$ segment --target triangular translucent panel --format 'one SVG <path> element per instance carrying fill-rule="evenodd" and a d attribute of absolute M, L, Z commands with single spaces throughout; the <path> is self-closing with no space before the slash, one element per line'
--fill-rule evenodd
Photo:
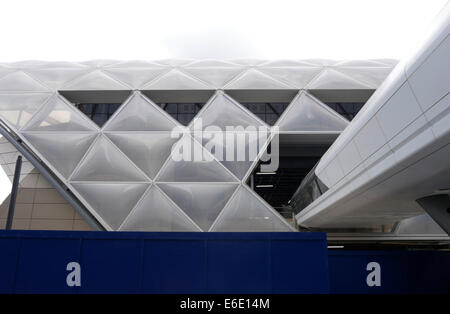
<path fill-rule="evenodd" d="M 242 186 L 235 193 L 230 201 L 223 210 L 212 227 L 210 231 L 221 232 L 273 232 L 294 231 L 279 215 L 275 214 L 271 208 L 260 200 L 251 192 L 246 188 Z"/>
<path fill-rule="evenodd" d="M 32 77 L 38 80 L 47 86 L 53 89 L 58 89 L 68 82 L 87 73 L 89 70 L 89 68 L 79 67 L 56 68 L 54 67 L 43 67 L 41 68 L 28 69 L 27 72 Z"/>
<path fill-rule="evenodd" d="M 166 65 L 174 67 L 183 66 L 193 62 L 194 61 L 196 61 L 192 59 L 164 59 L 160 60 L 156 60 L 155 62 L 162 65 Z"/>
<path fill-rule="evenodd" d="M 275 60 L 273 61 L 269 61 L 259 65 L 261 67 L 284 67 L 282 68 L 297 67 L 309 66 L 313 65 L 311 63 L 294 60 Z"/>
<path fill-rule="evenodd" d="M 347 61 L 342 61 L 335 64 L 336 67 L 340 67 L 343 66 L 348 67 L 346 66 L 353 67 L 382 67 L 386 65 L 375 60 L 345 60 Z"/>
<path fill-rule="evenodd" d="M 184 71 L 216 88 L 221 88 L 224 86 L 243 71 L 243 68 L 235 67 L 212 67 L 214 68 L 206 67 L 186 67 Z"/>
<path fill-rule="evenodd" d="M 50 96 L 52 94 L 46 93 L 36 93 L 16 94 L 12 94 L 8 93 L 6 94 L 0 94 L 0 116 L 8 122 L 9 124 L 17 129 L 19 129 L 23 126 L 30 120 L 32 116 L 40 107 Z"/>
<path fill-rule="evenodd" d="M 257 59 L 245 58 L 242 58 L 238 59 L 233 59 L 229 61 L 240 65 L 251 66 L 256 66 L 261 64 L 265 62 L 265 60 Z"/>
<path fill-rule="evenodd" d="M 125 61 L 106 66 L 102 69 L 117 68 L 127 69 L 131 68 L 133 69 L 142 68 L 153 68 L 157 67 L 161 68 L 165 67 L 161 65 L 153 62 L 138 60 L 128 60 L 130 61 Z"/>
<path fill-rule="evenodd" d="M 176 69 L 174 69 L 154 80 L 144 86 L 143 89 L 152 90 L 198 90 L 211 89 L 211 87 L 205 84 L 199 80 L 192 77 Z"/>
<path fill-rule="evenodd" d="M 71 105 L 67 104 L 60 96 L 55 95 L 44 105 L 42 109 L 38 111 L 24 128 L 25 131 L 96 131 L 97 129 L 94 124 L 75 108 Z"/>
<path fill-rule="evenodd" d="M 157 181 L 164 182 L 233 182 L 237 181 L 220 163 L 211 156 L 211 154 L 189 135 L 185 135 L 173 147 L 172 152 L 167 161 L 161 170 L 157 178 Z"/>
<path fill-rule="evenodd" d="M 109 59 L 111 60 L 105 59 L 99 59 L 97 60 L 92 60 L 81 62 L 81 64 L 86 65 L 91 67 L 95 67 L 97 68 L 101 67 L 110 66 L 118 63 L 121 61 Z"/>
<path fill-rule="evenodd" d="M 105 130 L 110 131 L 171 131 L 177 124 L 166 115 L 159 107 L 154 104 L 140 92 L 135 92 L 123 105 L 119 111 L 105 126 Z"/>
<path fill-rule="evenodd" d="M 239 179 L 242 180 L 249 169 L 258 158 L 259 154 L 265 147 L 269 139 L 269 132 L 203 132 L 202 144 L 213 155 L 228 169 Z"/>
<path fill-rule="evenodd" d="M 21 71 L 17 71 L 6 75 L 0 78 L 0 91 L 27 91 L 34 92 L 45 91 L 49 91 L 49 89 L 25 73 Z"/>
<path fill-rule="evenodd" d="M 184 66 L 185 68 L 188 67 L 210 67 L 208 68 L 215 67 L 235 67 L 240 65 L 234 63 L 220 60 L 213 60 L 209 59 L 211 60 L 201 60 L 195 61 Z"/>
<path fill-rule="evenodd" d="M 312 81 L 310 83 L 307 87 L 309 89 L 373 89 L 373 87 L 366 84 L 362 82 L 360 82 L 332 69 L 326 69 L 321 73 Z"/>
<path fill-rule="evenodd" d="M 149 82 L 150 82 L 167 71 L 167 69 L 160 67 L 155 67 L 151 68 L 147 67 L 133 68 L 112 68 L 105 68 L 103 71 L 112 77 L 136 89 L 140 89 L 144 85 Z"/>
<path fill-rule="evenodd" d="M 123 84 L 118 81 L 107 75 L 101 70 L 95 70 L 81 77 L 69 82 L 61 88 L 64 90 L 76 90 L 80 91 L 93 90 L 128 90 L 131 88 Z"/>
<path fill-rule="evenodd" d="M 193 184 L 189 183 L 173 183 L 169 184 L 157 184 L 203 231 L 208 231 L 210 227 L 233 193 L 238 185 L 234 184 L 229 184 L 207 183 L 201 184 L 197 183 Z"/>
<path fill-rule="evenodd" d="M 252 90 L 253 89 L 291 89 L 294 88 L 273 78 L 266 74 L 254 69 L 250 69 L 245 72 L 226 85 L 225 89 L 233 90 L 248 89 Z"/>
<path fill-rule="evenodd" d="M 90 68 L 86 65 L 80 63 L 64 61 L 49 61 L 47 62 L 43 63 L 39 66 L 35 68 L 37 69 L 52 68 L 58 69 L 69 68 L 81 68 L 88 69 Z"/>
<path fill-rule="evenodd" d="M 170 231 L 174 232 L 195 231 L 201 231 L 187 216 L 187 215 L 174 205 L 172 201 L 167 198 L 158 188 L 153 185 L 124 221 L 119 230 L 124 231 Z"/>
<path fill-rule="evenodd" d="M 16 71 L 17 70 L 12 68 L 6 67 L 1 67 L 0 65 L 0 78 L 7 75 L 8 74 L 9 74 Z"/>
<path fill-rule="evenodd" d="M 220 127 L 224 132 L 227 126 L 239 126 L 245 128 L 249 126 L 264 126 L 264 124 L 260 121 L 250 112 L 248 112 L 239 104 L 228 96 L 221 92 L 218 92 L 206 105 L 207 107 L 197 115 L 197 122 L 194 120 L 196 123 L 201 121 L 203 127 L 214 126 Z M 191 129 L 195 126 L 192 122 Z"/>
<path fill-rule="evenodd" d="M 95 142 L 77 169 L 76 169 L 71 178 L 72 181 L 148 181 L 144 174 L 109 140 L 104 136 L 100 136 Z"/>
<path fill-rule="evenodd" d="M 97 135 L 96 133 L 71 133 L 63 134 L 46 132 L 44 133 L 22 133 L 24 136 L 37 150 L 64 178 L 68 178 L 88 149 Z"/>
<path fill-rule="evenodd" d="M 392 68 L 384 67 L 361 68 L 355 67 L 340 67 L 336 69 L 336 70 L 358 81 L 363 82 L 367 85 L 373 87 L 374 89 L 378 87 L 384 80 L 392 70 Z"/>
<path fill-rule="evenodd" d="M 341 131 L 348 125 L 348 121 L 341 117 L 336 113 L 306 93 L 302 93 L 298 96 L 297 96 L 284 113 L 277 124 L 280 131 Z"/>
<path fill-rule="evenodd" d="M 305 59 L 300 61 L 308 63 L 315 65 L 322 66 L 332 66 L 334 65 L 339 61 L 327 59 Z"/>
<path fill-rule="evenodd" d="M 151 178 L 155 178 L 160 169 L 169 156 L 173 145 L 178 139 L 172 138 L 170 132 L 160 133 L 153 132 L 145 133 L 136 133 L 108 133 L 107 135 L 120 150 L 124 153 L 142 170 Z"/>
<path fill-rule="evenodd" d="M 70 184 L 75 188 L 75 192 L 79 194 L 83 199 L 102 220 L 113 230 L 117 230 L 149 186 L 149 183 L 84 183 L 78 182 Z"/>
<path fill-rule="evenodd" d="M 322 67 L 305 67 L 285 67 L 287 68 L 279 67 L 268 67 L 260 68 L 259 70 L 281 81 L 283 81 L 295 87 L 300 89 L 305 87 L 310 81 L 322 71 Z"/>

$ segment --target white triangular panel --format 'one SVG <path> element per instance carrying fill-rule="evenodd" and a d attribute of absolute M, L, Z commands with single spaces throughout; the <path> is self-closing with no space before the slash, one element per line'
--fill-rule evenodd
<path fill-rule="evenodd" d="M 143 87 L 143 89 L 148 90 L 207 90 L 212 88 L 199 80 L 192 77 L 176 69 L 171 70 L 171 71 L 152 81 L 148 84 Z"/>
<path fill-rule="evenodd" d="M 134 133 L 108 133 L 107 135 L 120 150 L 124 153 L 142 170 L 151 178 L 154 179 L 162 166 L 169 156 L 173 145 L 178 139 L 172 138 L 170 132 L 158 133 L 160 132 Z"/>
<path fill-rule="evenodd" d="M 275 214 L 273 210 L 259 199 L 250 191 L 246 187 L 240 186 L 230 201 L 223 210 L 212 227 L 210 231 L 221 232 L 275 232 L 294 231 L 281 216 Z"/>
<path fill-rule="evenodd" d="M 129 90 L 131 87 L 125 85 L 109 76 L 100 70 L 95 70 L 81 77 L 69 82 L 62 87 L 62 90 L 75 90 L 79 91 L 94 90 Z"/>
<path fill-rule="evenodd" d="M 259 154 L 268 142 L 269 138 L 269 132 L 203 132 L 202 145 L 213 155 L 229 170 L 239 179 L 242 180 L 249 169 L 258 158 Z"/>
<path fill-rule="evenodd" d="M 373 87 L 366 84 L 358 81 L 333 69 L 326 69 L 321 73 L 312 81 L 310 83 L 307 87 L 309 89 L 373 89 Z"/>
<path fill-rule="evenodd" d="M 21 71 L 17 71 L 6 75 L 0 78 L 0 91 L 7 91 L 34 92 L 49 91 L 49 89 L 25 73 Z"/>
<path fill-rule="evenodd" d="M 0 117 L 5 120 L 13 127 L 17 130 L 26 124 L 45 101 L 52 95 L 48 93 L 28 93 L 24 94 L 16 93 L 13 94 L 9 93 L 2 93 L 0 96 Z"/>
<path fill-rule="evenodd" d="M 392 70 L 392 68 L 386 67 L 359 68 L 357 67 L 340 67 L 335 69 L 336 70 L 358 81 L 364 82 L 366 84 L 373 87 L 375 90 L 384 80 Z"/>
<path fill-rule="evenodd" d="M 94 140 L 97 135 L 96 133 L 71 133 L 63 134 L 46 132 L 44 133 L 23 133 L 24 136 L 37 151 L 41 155 L 49 162 L 51 166 L 57 170 L 63 177 L 67 179 L 75 168 Z"/>
<path fill-rule="evenodd" d="M 162 182 L 233 182 L 237 181 L 220 163 L 211 156 L 211 154 L 189 135 L 185 135 L 174 146 L 172 152 L 167 161 L 161 170 L 156 180 Z"/>
<path fill-rule="evenodd" d="M 25 131 L 56 131 L 60 132 L 71 131 L 94 131 L 98 130 L 94 123 L 87 118 L 79 111 L 74 107 L 66 102 L 59 96 L 55 95 L 38 111 L 24 128 Z"/>
<path fill-rule="evenodd" d="M 184 69 L 184 71 L 216 88 L 221 88 L 242 72 L 243 72 L 243 68 L 235 67 L 212 67 L 214 68 L 206 67 L 189 67 Z"/>
<path fill-rule="evenodd" d="M 174 232 L 197 231 L 202 231 L 194 223 L 157 188 L 153 185 L 128 216 L 120 228 L 121 231 L 170 231 Z"/>
<path fill-rule="evenodd" d="M 150 67 L 128 68 L 112 68 L 105 68 L 103 71 L 112 77 L 116 79 L 121 82 L 123 82 L 128 85 L 135 89 L 141 89 L 145 84 L 150 82 L 167 71 L 167 69 L 160 67 L 156 67 L 148 68 Z"/>
<path fill-rule="evenodd" d="M 130 60 L 128 61 L 124 61 L 105 66 L 102 70 L 113 68 L 131 69 L 146 68 L 153 68 L 157 67 L 162 68 L 168 68 L 160 64 L 153 62 L 138 60 Z"/>
<path fill-rule="evenodd" d="M 75 193 L 80 195 L 89 206 L 95 213 L 99 217 L 104 221 L 111 230 L 117 230 L 149 186 L 149 183 L 86 183 L 72 183 L 72 185 L 75 189 Z"/>
<path fill-rule="evenodd" d="M 168 117 L 166 113 L 142 94 L 139 92 L 134 92 L 133 94 L 107 123 L 104 127 L 105 130 L 110 131 L 170 131 L 178 124 Z"/>
<path fill-rule="evenodd" d="M 346 120 L 311 96 L 308 94 L 303 92 L 296 97 L 283 114 L 277 124 L 280 131 L 302 131 L 311 132 L 342 131 L 349 124 Z"/>
<path fill-rule="evenodd" d="M 209 103 L 205 105 L 205 109 L 200 112 L 197 116 L 201 121 L 204 128 L 210 126 L 215 126 L 219 127 L 224 131 L 227 126 L 241 126 L 245 128 L 249 126 L 264 126 L 264 123 L 257 119 L 252 113 L 247 111 L 239 104 L 230 97 L 222 92 L 218 92 L 210 101 Z M 191 129 L 193 126 L 194 120 L 191 124 Z"/>
<path fill-rule="evenodd" d="M 240 65 L 231 62 L 219 60 L 210 59 L 208 60 L 198 60 L 185 65 L 184 64 L 184 68 L 191 67 L 206 67 L 210 68 L 217 67 L 235 67 Z"/>
<path fill-rule="evenodd" d="M 268 67 L 260 68 L 259 70 L 279 80 L 287 83 L 299 89 L 303 88 L 315 77 L 322 71 L 321 67 L 305 67 L 291 67 L 287 68 L 279 67 Z"/>
<path fill-rule="evenodd" d="M 259 65 L 259 69 L 263 67 L 282 67 L 286 69 L 286 68 L 297 67 L 312 66 L 312 64 L 307 62 L 304 62 L 296 60 L 273 60 L 275 61 L 271 61 L 265 62 Z"/>
<path fill-rule="evenodd" d="M 292 89 L 293 87 L 279 81 L 273 78 L 266 74 L 254 69 L 250 69 L 245 72 L 237 77 L 223 88 L 230 90 L 241 90 L 264 89 Z"/>
<path fill-rule="evenodd" d="M 386 66 L 386 65 L 382 63 L 375 60 L 347 60 L 336 63 L 335 66 L 338 67 L 344 66 L 347 67 L 382 67 Z"/>
<path fill-rule="evenodd" d="M 55 67 L 41 67 L 39 68 L 28 69 L 27 72 L 30 76 L 41 82 L 50 88 L 54 89 L 58 89 L 66 83 L 84 75 L 89 72 L 89 68 L 81 67 L 53 68 Z"/>
<path fill-rule="evenodd" d="M 237 187 L 238 185 L 234 184 L 220 183 L 171 183 L 167 184 L 157 184 L 203 231 L 208 231 L 210 227 L 217 217 Z"/>
<path fill-rule="evenodd" d="M 96 60 L 92 60 L 81 62 L 81 64 L 96 68 L 99 68 L 113 65 L 119 63 L 119 61 L 118 60 L 106 59 L 98 59 Z"/>
<path fill-rule="evenodd" d="M 81 162 L 79 166 L 74 172 L 71 178 L 72 181 L 148 181 L 145 175 L 109 140 L 104 136 L 100 136 L 95 142 L 92 147 Z"/>

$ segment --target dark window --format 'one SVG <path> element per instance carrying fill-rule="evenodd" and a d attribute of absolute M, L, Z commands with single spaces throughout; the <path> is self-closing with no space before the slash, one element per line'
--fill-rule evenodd
<path fill-rule="evenodd" d="M 77 108 L 93 121 L 100 127 L 102 127 L 120 106 L 122 104 L 82 104 L 78 103 L 73 105 Z"/>
<path fill-rule="evenodd" d="M 184 125 L 188 125 L 202 108 L 204 104 L 202 103 L 159 103 L 158 105 L 163 109 L 176 120 L 180 122 L 180 123 Z"/>
<path fill-rule="evenodd" d="M 361 109 L 364 105 L 364 103 L 326 103 L 329 107 L 341 115 L 348 120 L 351 121 Z"/>
<path fill-rule="evenodd" d="M 242 103 L 243 106 L 253 113 L 262 120 L 270 125 L 274 125 L 283 112 L 285 111 L 289 104 L 290 103 Z"/>

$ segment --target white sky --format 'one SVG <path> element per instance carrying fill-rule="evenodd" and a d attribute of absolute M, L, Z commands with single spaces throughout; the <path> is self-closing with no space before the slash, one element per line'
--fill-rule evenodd
<path fill-rule="evenodd" d="M 294 59 L 317 58 L 345 59 L 388 58 L 400 59 L 409 54 L 409 50 L 417 44 L 433 19 L 447 1 L 443 0 L 325 0 L 292 1 L 238 0 L 160 0 L 156 1 L 132 0 L 1 0 L 0 5 L 0 62 L 9 62 L 21 60 L 52 60 L 79 61 L 93 59 L 142 59 L 146 60 L 172 58 L 215 58 L 219 59 L 240 58 Z M 9 194 L 10 184 L 4 173 L 0 169 L 0 201 Z"/>

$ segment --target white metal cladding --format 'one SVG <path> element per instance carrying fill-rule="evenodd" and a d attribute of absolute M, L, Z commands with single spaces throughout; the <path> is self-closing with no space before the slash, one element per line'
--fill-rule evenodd
<path fill-rule="evenodd" d="M 259 93 L 278 91 L 292 91 L 297 95 L 276 124 L 280 133 L 321 135 L 341 133 L 348 122 L 309 93 L 315 90 L 375 90 L 396 63 L 392 60 L 366 60 L 344 61 L 318 60 L 279 60 L 275 61 L 255 60 L 187 60 L 131 61 L 95 60 L 81 63 L 28 61 L 0 65 L 0 119 L 22 139 L 73 192 L 107 230 L 187 231 L 293 231 L 292 227 L 272 208 L 244 183 L 258 161 L 224 161 L 215 159 L 205 142 L 192 137 L 193 125 L 183 127 L 149 98 L 145 91 L 210 91 L 213 95 L 198 114 L 203 120 L 203 126 L 253 126 L 266 128 L 269 134 L 274 130 L 229 95 L 227 91 L 252 91 Z M 101 129 L 70 103 L 59 91 L 100 92 L 123 91 L 131 94 Z M 211 156 L 211 160 L 207 162 L 186 161 L 176 162 L 169 157 L 171 149 L 184 141 L 192 141 L 194 149 Z M 178 126 L 186 132 L 181 139 L 170 138 L 172 129 Z M 253 136 L 237 131 L 230 136 Z M 224 143 L 215 143 L 225 151 L 229 148 Z"/>

